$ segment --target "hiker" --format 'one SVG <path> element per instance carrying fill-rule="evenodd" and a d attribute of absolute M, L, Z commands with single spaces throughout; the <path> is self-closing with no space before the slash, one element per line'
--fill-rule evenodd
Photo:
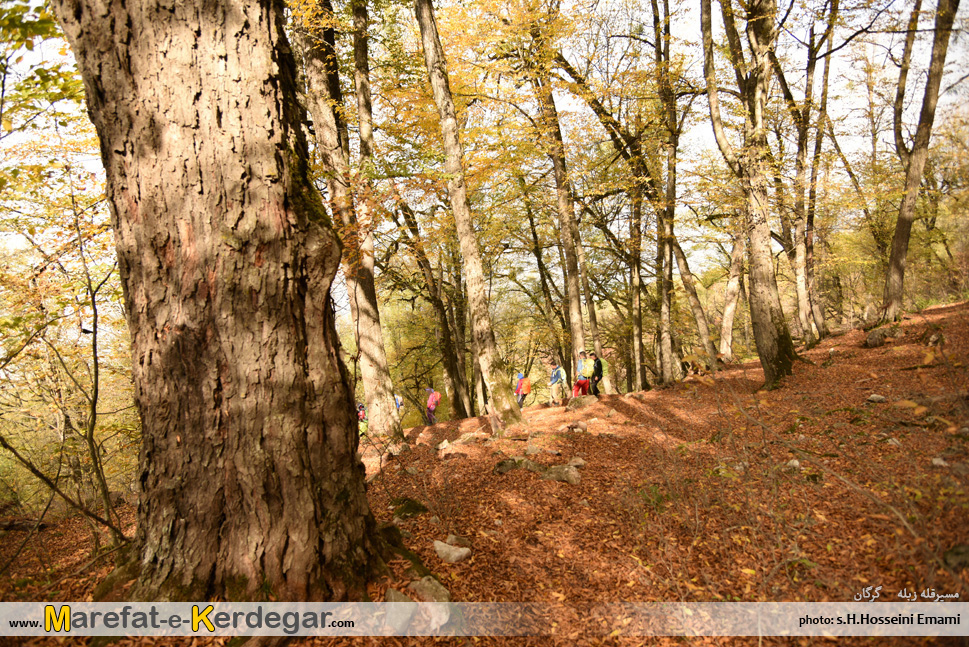
<path fill-rule="evenodd" d="M 518 382 L 514 393 L 518 396 L 518 404 L 521 409 L 525 400 L 531 389 L 530 379 L 521 373 L 518 373 Z"/>
<path fill-rule="evenodd" d="M 588 359 L 585 351 L 580 351 L 578 360 L 575 385 L 573 387 L 573 397 L 577 397 L 587 395 L 589 391 L 590 377 L 592 376 L 594 368 L 593 362 Z"/>
<path fill-rule="evenodd" d="M 436 424 L 436 419 L 434 412 L 442 396 L 432 388 L 426 388 L 425 390 L 428 394 L 426 414 L 428 425 L 432 425 Z"/>
<path fill-rule="evenodd" d="M 402 397 L 397 394 L 394 394 L 395 405 L 399 416 L 402 415 L 402 410 L 404 406 L 404 401 Z"/>
<path fill-rule="evenodd" d="M 564 399 L 567 388 L 564 370 L 557 362 L 551 372 L 549 385 L 550 389 L 550 404 L 560 405 L 564 403 Z"/>
<path fill-rule="evenodd" d="M 358 421 L 362 422 L 367 420 L 365 405 L 362 403 L 358 403 L 357 409 L 357 413 Z"/>
<path fill-rule="evenodd" d="M 593 371 L 590 380 L 591 394 L 597 396 L 601 395 L 598 386 L 603 378 L 603 368 L 601 360 L 594 351 L 589 354 L 593 361 Z"/>

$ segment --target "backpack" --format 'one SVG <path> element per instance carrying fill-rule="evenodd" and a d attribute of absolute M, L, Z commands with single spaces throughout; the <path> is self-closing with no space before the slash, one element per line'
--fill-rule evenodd
<path fill-rule="evenodd" d="M 441 397 L 440 393 L 435 392 L 430 395 L 428 408 L 435 409 L 439 402 Z"/>
<path fill-rule="evenodd" d="M 530 379 L 526 377 L 522 379 L 520 391 L 521 394 L 529 394 L 531 389 L 531 384 Z"/>
<path fill-rule="evenodd" d="M 591 378 L 594 373 L 594 363 L 587 359 L 583 361 L 582 366 L 580 374 L 583 378 Z"/>

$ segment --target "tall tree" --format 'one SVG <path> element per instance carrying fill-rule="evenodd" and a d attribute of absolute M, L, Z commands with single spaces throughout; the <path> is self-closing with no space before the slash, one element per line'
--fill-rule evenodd
<path fill-rule="evenodd" d="M 894 114 L 896 149 L 906 170 L 904 193 L 895 228 L 883 294 L 882 319 L 886 321 L 894 321 L 900 316 L 904 289 L 904 276 L 912 225 L 915 219 L 917 198 L 928 153 L 928 148 L 953 22 L 959 6 L 959 0 L 940 0 L 936 11 L 932 53 L 915 137 L 910 151 L 901 135 L 901 117 L 911 52 L 918 20 L 919 4 L 914 8 L 911 16 L 897 89 Z"/>
<path fill-rule="evenodd" d="M 368 430 L 377 435 L 402 436 L 381 328 L 374 273 L 373 210 L 369 203 L 368 186 L 363 187 L 363 199 L 355 205 L 353 176 L 350 167 L 350 149 L 337 61 L 333 10 L 330 0 L 319 0 L 298 22 L 295 34 L 302 50 L 308 84 L 307 104 L 314 121 L 333 212 L 340 217 L 347 286 L 368 412 Z M 369 168 L 373 149 L 365 7 L 355 6 L 355 20 L 361 23 L 355 27 L 354 74 L 360 123 L 361 161 L 364 168 Z"/>
<path fill-rule="evenodd" d="M 329 290 L 340 262 L 341 248 L 309 173 L 304 111 L 297 97 L 295 64 L 283 31 L 284 7 L 282 1 L 189 3 L 167 6 L 110 1 L 59 0 L 53 4 L 77 58 L 84 81 L 90 115 L 100 139 L 132 345 L 133 371 L 143 436 L 135 565 L 141 573 L 129 596 L 143 600 L 260 599 L 301 600 L 344 599 L 365 594 L 363 586 L 376 561 L 375 524 L 368 507 L 346 370 L 340 359 Z"/>
<path fill-rule="evenodd" d="M 778 28 L 776 22 L 777 7 L 776 0 L 755 0 L 746 6 L 746 32 L 749 51 L 745 53 L 736 24 L 731 0 L 720 1 L 730 60 L 744 107 L 743 147 L 737 152 L 728 139 L 720 115 L 719 91 L 714 62 L 711 10 L 711 0 L 701 0 L 701 25 L 704 55 L 704 69 L 711 120 L 718 147 L 731 170 L 740 181 L 746 201 L 749 270 L 750 274 L 749 304 L 756 345 L 765 376 L 765 387 L 774 388 L 780 378 L 791 373 L 795 354 L 792 338 L 781 307 L 772 260 L 766 168 L 767 136 L 764 120 L 771 66 L 769 55 L 775 45 Z"/>
<path fill-rule="evenodd" d="M 482 264 L 473 227 L 463 168 L 463 154 L 454 104 L 449 84 L 444 53 L 430 0 L 416 0 L 415 11 L 421 35 L 425 62 L 434 99 L 438 110 L 446 157 L 445 170 L 448 175 L 448 191 L 465 268 L 473 336 L 482 377 L 487 386 L 491 404 L 503 424 L 508 425 L 521 422 L 521 414 L 508 380 L 508 373 L 497 347 L 489 313 Z"/>

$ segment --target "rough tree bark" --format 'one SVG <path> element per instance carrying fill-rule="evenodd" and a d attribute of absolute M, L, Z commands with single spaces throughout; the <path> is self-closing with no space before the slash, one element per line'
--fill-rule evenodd
<path fill-rule="evenodd" d="M 746 108 L 742 150 L 736 152 L 728 140 L 721 121 L 712 37 L 711 0 L 701 0 L 701 25 L 704 53 L 704 69 L 710 113 L 716 141 L 726 162 L 740 182 L 746 199 L 748 250 L 750 280 L 749 301 L 755 341 L 765 376 L 765 388 L 774 388 L 780 378 L 791 373 L 795 354 L 792 338 L 781 307 L 772 260 L 766 166 L 767 142 L 764 120 L 771 68 L 769 56 L 777 37 L 776 0 L 756 0 L 746 7 L 746 31 L 751 61 L 746 61 L 734 19 L 731 0 L 720 0 L 729 54 L 738 84 L 739 94 Z"/>
<path fill-rule="evenodd" d="M 303 127 L 306 116 L 297 99 L 295 65 L 283 31 L 283 3 L 219 1 L 168 5 L 95 0 L 60 0 L 54 4 L 83 76 L 90 114 L 99 134 L 132 343 L 132 365 L 142 429 L 137 555 L 140 578 L 128 595 L 139 600 L 271 599 L 290 600 L 346 599 L 365 594 L 364 584 L 376 561 L 374 524 L 364 491 L 364 469 L 356 457 L 357 429 L 328 294 L 340 261 L 341 249 L 309 173 Z"/>
<path fill-rule="evenodd" d="M 908 69 L 907 60 L 903 65 L 898 84 L 895 113 L 896 149 L 906 168 L 905 188 L 892 242 L 883 296 L 882 321 L 894 321 L 900 317 L 904 290 L 904 275 L 911 229 L 915 218 L 916 204 L 923 171 L 928 155 L 928 148 L 953 22 L 959 6 L 959 0 L 940 0 L 936 12 L 932 54 L 916 133 L 911 150 L 907 150 L 901 135 L 901 107 Z M 906 41 L 906 54 L 910 55 L 910 43 Z M 918 14 L 913 12 L 913 23 Z M 914 28 L 908 36 L 913 37 Z"/>
<path fill-rule="evenodd" d="M 439 113 L 446 157 L 445 170 L 448 175 L 448 190 L 465 268 L 473 335 L 477 348 L 481 374 L 491 396 L 490 403 L 503 424 L 509 425 L 521 422 L 521 413 L 507 379 L 508 373 L 499 352 L 491 324 L 485 289 L 483 268 L 473 228 L 463 168 L 463 152 L 460 140 L 455 108 L 449 85 L 444 54 L 430 0 L 415 0 L 415 11 L 421 34 L 425 62 L 435 102 Z"/>
<path fill-rule="evenodd" d="M 314 122 L 317 140 L 325 170 L 333 213 L 338 215 L 342 224 L 340 236 L 344 246 L 344 266 L 361 372 L 368 412 L 368 430 L 377 435 L 402 436 L 381 330 L 374 275 L 374 253 L 370 210 L 362 200 L 359 210 L 354 202 L 349 159 L 349 143 L 346 123 L 341 113 L 343 99 L 335 51 L 335 31 L 331 25 L 333 10 L 330 0 L 321 0 L 318 4 L 319 18 L 296 26 L 295 37 L 302 51 L 309 91 L 306 96 L 307 105 Z M 370 140 L 363 144 L 366 129 L 365 125 L 361 130 L 361 151 L 369 155 L 372 148 Z M 367 85 L 367 97 L 357 99 L 369 103 L 369 90 Z"/>

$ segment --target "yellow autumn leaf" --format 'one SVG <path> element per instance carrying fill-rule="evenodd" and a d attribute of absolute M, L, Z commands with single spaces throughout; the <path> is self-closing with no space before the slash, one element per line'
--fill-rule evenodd
<path fill-rule="evenodd" d="M 928 408 L 924 406 L 917 406 L 913 411 L 914 415 L 919 416 L 921 416 L 928 412 Z"/>
<path fill-rule="evenodd" d="M 741 569 L 741 572 L 747 575 L 752 576 L 756 575 L 756 571 L 753 569 L 747 568 L 743 568 L 745 569 Z"/>
<path fill-rule="evenodd" d="M 934 352 L 930 350 L 925 355 L 923 359 L 923 364 L 930 364 L 934 362 L 936 357 Z"/>
<path fill-rule="evenodd" d="M 909 400 L 901 400 L 894 403 L 894 406 L 898 407 L 911 408 L 916 408 L 919 406 L 916 402 Z"/>

